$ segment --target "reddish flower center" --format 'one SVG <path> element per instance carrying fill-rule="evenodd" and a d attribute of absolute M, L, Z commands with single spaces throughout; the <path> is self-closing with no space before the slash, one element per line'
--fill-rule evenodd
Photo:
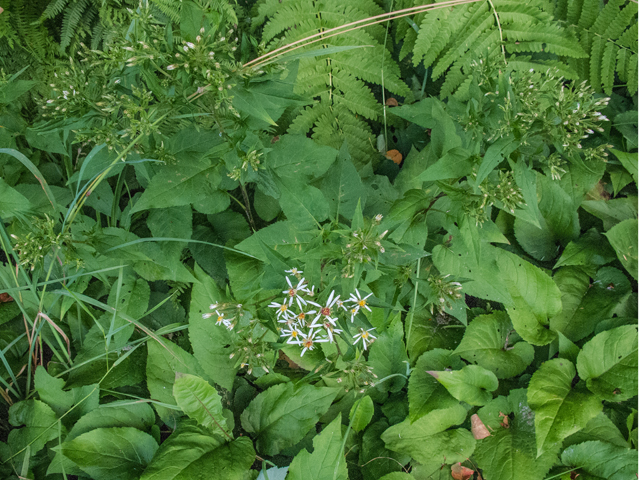
<path fill-rule="evenodd" d="M 331 309 L 328 307 L 323 307 L 321 310 L 321 314 L 325 316 L 330 316 L 331 312 Z"/>
<path fill-rule="evenodd" d="M 297 290 L 292 288 L 293 289 L 289 289 L 288 294 L 292 297 L 296 296 L 297 292 Z"/>

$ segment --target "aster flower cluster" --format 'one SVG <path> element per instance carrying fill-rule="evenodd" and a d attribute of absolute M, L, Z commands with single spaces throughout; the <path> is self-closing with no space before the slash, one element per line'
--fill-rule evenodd
<path fill-rule="evenodd" d="M 380 232 L 381 228 L 379 227 L 383 217 L 381 214 L 377 214 L 367 226 L 350 231 L 346 238 L 346 244 L 343 248 L 343 254 L 346 264 L 343 269 L 343 277 L 348 278 L 353 278 L 356 270 L 356 266 L 360 264 L 370 263 L 377 260 L 379 254 L 385 253 L 385 249 L 382 242 L 388 231 Z"/>
<path fill-rule="evenodd" d="M 339 315 L 348 316 L 353 324 L 356 315 L 362 310 L 371 311 L 367 301 L 371 294 L 363 296 L 357 289 L 347 300 L 343 300 L 332 290 L 324 303 L 318 303 L 314 300 L 317 295 L 313 286 L 309 286 L 306 279 L 301 276 L 303 272 L 294 268 L 284 272 L 290 275 L 286 277 L 287 288 L 281 292 L 285 295 L 281 302 L 272 302 L 268 307 L 275 310 L 277 321 L 281 326 L 281 337 L 286 337 L 286 343 L 302 346 L 301 357 L 309 350 L 313 350 L 318 343 L 334 343 L 336 335 L 342 334 L 343 330 L 338 327 Z M 374 328 L 368 329 L 360 328 L 358 333 L 352 336 L 354 345 L 360 341 L 365 350 L 376 338 L 371 332 Z"/>
<path fill-rule="evenodd" d="M 443 276 L 437 275 L 433 275 L 428 278 L 428 282 L 432 292 L 432 296 L 431 299 L 435 298 L 435 301 L 432 301 L 430 305 L 430 311 L 433 315 L 434 308 L 441 314 L 446 308 L 451 308 L 452 306 L 451 302 L 461 298 L 462 294 L 460 292 L 462 289 L 462 285 L 458 282 L 446 280 L 450 275 L 448 274 Z"/>

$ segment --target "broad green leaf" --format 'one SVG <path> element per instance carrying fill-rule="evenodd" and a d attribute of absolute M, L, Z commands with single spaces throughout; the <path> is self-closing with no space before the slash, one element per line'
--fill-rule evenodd
<path fill-rule="evenodd" d="M 19 216 L 26 213 L 30 210 L 31 205 L 27 198 L 10 186 L 0 177 L 0 216 L 4 219 L 8 219 L 14 216 Z"/>
<path fill-rule="evenodd" d="M 286 480 L 347 480 L 348 476 L 345 457 L 342 451 L 342 442 L 341 415 L 339 414 L 320 434 L 314 437 L 313 442 L 313 453 L 309 453 L 307 450 L 303 449 L 295 456 L 289 467 L 289 472 Z"/>
<path fill-rule="evenodd" d="M 216 325 L 215 311 L 210 310 L 210 305 L 227 301 L 226 297 L 218 288 L 215 282 L 196 265 L 193 271 L 199 282 L 194 284 L 191 295 L 191 303 L 189 311 L 189 335 L 195 358 L 213 381 L 231 392 L 236 374 L 235 361 L 230 358 L 231 348 L 226 346 L 231 344 L 232 337 L 230 333 L 224 326 Z M 214 316 L 205 318 L 202 316 L 214 313 Z"/>
<path fill-rule="evenodd" d="M 382 439 L 390 450 L 407 454 L 419 462 L 427 464 L 436 463 L 442 463 L 444 456 L 447 463 L 464 462 L 474 451 L 476 442 L 469 431 L 463 428 L 449 429 L 455 425 L 459 425 L 465 421 L 467 412 L 462 405 L 457 405 L 450 408 L 435 410 L 422 417 L 412 424 L 409 419 L 387 429 L 382 435 Z"/>
<path fill-rule="evenodd" d="M 286 134 L 282 136 L 274 145 L 267 158 L 268 164 L 280 178 L 300 179 L 304 182 L 311 178 L 316 178 L 324 174 L 336 159 L 338 151 L 330 147 L 321 145 L 303 135 Z"/>
<path fill-rule="evenodd" d="M 181 408 L 183 412 L 203 426 L 218 434 L 229 433 L 225 417 L 223 415 L 223 409 L 221 399 L 215 388 L 210 385 L 203 379 L 193 375 L 177 373 L 173 388 L 173 394 L 179 407 Z"/>
<path fill-rule="evenodd" d="M 254 191 L 253 205 L 258 216 L 266 222 L 269 222 L 275 219 L 282 209 L 277 199 L 264 193 L 259 188 Z"/>
<path fill-rule="evenodd" d="M 499 384 L 498 380 L 494 374 L 488 370 L 476 365 L 467 365 L 460 370 L 450 371 L 431 371 L 427 372 L 437 379 L 448 391 L 454 398 L 472 405 L 483 405 L 489 402 L 493 397 L 491 393 L 497 389 Z"/>
<path fill-rule="evenodd" d="M 614 226 L 605 234 L 611 244 L 615 250 L 618 258 L 627 271 L 634 279 L 638 280 L 638 219 L 629 219 L 621 222 Z"/>
<path fill-rule="evenodd" d="M 544 218 L 555 240 L 563 244 L 578 237 L 580 230 L 577 208 L 573 206 L 572 198 L 553 180 L 545 175 L 537 174 L 537 194 L 539 198 L 539 209 L 541 214 Z"/>
<path fill-rule="evenodd" d="M 67 442 L 81 435 L 97 428 L 118 427 L 132 427 L 142 430 L 148 430 L 155 422 L 155 415 L 150 405 L 146 403 L 132 403 L 129 401 L 119 401 L 100 405 L 100 407 L 89 412 L 84 415 L 76 422 L 66 438 Z"/>
<path fill-rule="evenodd" d="M 409 190 L 414 189 L 421 189 L 424 182 L 417 177 L 429 166 L 431 159 L 429 154 L 430 150 L 428 146 L 424 148 L 419 152 L 412 146 L 411 150 L 403 162 L 402 168 L 396 177 L 393 183 L 394 187 L 401 196 Z"/>
<path fill-rule="evenodd" d="M 637 196 L 630 195 L 626 197 L 620 197 L 608 200 L 584 200 L 581 205 L 584 210 L 603 221 L 604 230 L 609 230 L 618 223 L 624 220 L 630 219 L 634 219 L 638 217 L 638 201 Z"/>
<path fill-rule="evenodd" d="M 514 344 L 513 339 L 515 332 L 507 315 L 503 312 L 497 311 L 489 315 L 482 315 L 475 318 L 467 327 L 463 338 L 455 353 L 470 362 L 476 363 L 482 367 L 493 372 L 499 379 L 508 378 L 521 374 L 534 359 L 534 347 L 525 342 L 519 341 Z"/>
<path fill-rule="evenodd" d="M 525 389 L 511 390 L 507 398 L 501 396 L 479 410 L 478 414 L 483 422 L 492 432 L 490 436 L 478 441 L 474 456 L 483 472 L 483 477 L 494 480 L 542 480 L 557 458 L 555 452 L 547 452 L 538 457 L 536 446 L 534 423 L 534 414 L 527 404 Z M 508 415 L 509 427 L 503 427 L 504 415 Z"/>
<path fill-rule="evenodd" d="M 599 441 L 591 441 L 580 444 L 571 446 L 564 450 L 561 457 L 563 464 L 567 466 L 576 467 L 592 475 L 609 480 L 625 480 L 632 479 L 638 472 L 638 457 L 637 450 L 634 450 Z"/>
<path fill-rule="evenodd" d="M 407 371 L 407 365 L 408 359 L 403 341 L 402 322 L 396 322 L 392 326 L 382 333 L 378 335 L 378 339 L 373 343 L 369 357 L 369 363 L 375 373 L 378 376 L 377 385 L 378 390 L 396 392 L 402 389 L 406 382 L 406 378 L 403 378 Z M 394 374 L 403 375 L 391 378 L 382 382 L 379 381 Z"/>
<path fill-rule="evenodd" d="M 175 381 L 176 373 L 187 373 L 195 375 L 201 374 L 201 369 L 194 357 L 174 343 L 169 341 L 163 341 L 161 345 L 158 341 L 149 341 L 147 345 L 148 351 L 146 372 L 147 376 L 147 386 L 152 398 L 166 404 L 178 405 L 173 395 L 173 386 Z M 171 428 L 175 428 L 182 413 L 179 409 L 173 409 L 157 404 L 153 405 L 162 420 Z"/>
<path fill-rule="evenodd" d="M 466 150 L 457 146 L 445 153 L 445 155 L 419 175 L 416 180 L 425 181 L 434 181 L 455 178 L 459 178 L 470 174 L 474 164 L 474 157 Z"/>
<path fill-rule="evenodd" d="M 47 371 L 44 366 L 37 366 L 34 381 L 35 389 L 38 393 L 40 400 L 49 405 L 58 416 L 64 414 L 73 404 L 73 393 L 70 391 L 63 391 L 65 384 L 65 379 L 52 377 Z"/>
<path fill-rule="evenodd" d="M 564 440 L 563 445 L 565 448 L 571 445 L 579 444 L 588 441 L 598 440 L 616 445 L 624 448 L 628 448 L 628 442 L 622 435 L 618 428 L 607 416 L 604 411 L 590 420 L 584 428 L 568 437 Z"/>
<path fill-rule="evenodd" d="M 190 480 L 204 476 L 209 480 L 242 480 L 255 460 L 255 452 L 250 439 L 246 437 L 241 437 L 231 442 L 225 442 L 220 436 L 211 436 L 209 432 L 199 427 L 187 424 L 181 424 L 168 439 L 164 441 L 142 476 L 140 480 Z"/>
<path fill-rule="evenodd" d="M 558 332 L 558 357 L 568 360 L 575 364 L 577 360 L 578 355 L 580 352 L 580 348 L 574 343 L 566 337 L 560 332 Z"/>
<path fill-rule="evenodd" d="M 290 179 L 286 181 L 277 180 L 281 192 L 280 205 L 288 220 L 301 230 L 308 230 L 319 226 L 319 223 L 327 219 L 330 212 L 328 203 L 321 190 L 313 186 L 301 182 L 300 179 L 294 180 Z"/>
<path fill-rule="evenodd" d="M 288 221 L 280 221 L 259 230 L 250 237 L 237 244 L 235 248 L 250 254 L 265 262 L 268 260 L 266 255 L 261 245 L 263 244 L 270 248 L 274 249 L 286 258 L 299 256 L 316 236 L 310 233 L 302 231 L 294 224 Z"/>
<path fill-rule="evenodd" d="M 411 363 L 415 362 L 417 358 L 425 352 L 434 349 L 439 349 L 454 350 L 459 344 L 462 338 L 464 332 L 464 328 L 450 328 L 450 325 L 444 324 L 440 324 L 435 316 L 431 314 L 427 309 L 421 309 L 408 312 L 407 318 L 412 320 L 405 320 L 405 335 L 408 339 L 408 350 Z"/>
<path fill-rule="evenodd" d="M 519 188 L 521 189 L 525 205 L 515 211 L 514 215 L 536 227 L 541 227 L 539 220 L 541 216 L 538 206 L 536 171 L 528 165 L 524 159 L 520 158 L 517 162 L 509 161 L 513 171 L 515 181 Z"/>
<path fill-rule="evenodd" d="M 514 306 L 509 306 L 507 310 L 517 333 L 525 340 L 534 345 L 544 345 L 551 342 L 555 338 L 555 333 L 545 328 L 549 322 L 548 318 L 559 313 L 562 307 L 560 290 L 550 277 L 543 271 L 514 254 L 501 250 L 496 252 L 497 262 L 503 281 L 507 284 L 508 290 L 513 300 Z"/>
<path fill-rule="evenodd" d="M 359 464 L 362 466 L 360 471 L 366 480 L 378 480 L 379 476 L 391 472 L 400 471 L 404 465 L 410 461 L 410 456 L 386 449 L 384 441 L 380 438 L 384 431 L 388 429 L 389 425 L 386 419 L 382 419 L 370 425 L 364 432 L 362 436 L 362 444 L 359 456 Z"/>
<path fill-rule="evenodd" d="M 46 443 L 51 440 L 58 437 L 58 427 L 57 422 L 58 418 L 52 409 L 46 404 L 38 400 L 23 400 L 12 405 L 9 409 L 9 422 L 12 426 L 21 428 L 15 428 L 10 431 L 8 437 L 8 444 L 11 450 L 13 456 L 30 445 L 30 455 L 33 456 L 43 449 Z M 21 464 L 24 457 L 24 452 L 13 459 L 16 464 Z"/>
<path fill-rule="evenodd" d="M 453 397 L 442 384 L 437 381 L 428 371 L 450 369 L 457 370 L 464 367 L 464 363 L 451 351 L 437 348 L 426 352 L 421 355 L 412 371 L 409 381 L 408 389 L 409 409 L 409 417 L 412 423 L 433 410 L 448 408 L 458 404 L 458 400 Z"/>
<path fill-rule="evenodd" d="M 68 442 L 63 443 L 61 449 L 62 453 L 95 480 L 131 480 L 138 479 L 153 457 L 159 445 L 150 435 L 132 427 L 123 427 L 121 428 L 99 428 L 83 434 Z"/>
<path fill-rule="evenodd" d="M 218 195 L 217 188 L 221 180 L 218 165 L 212 165 L 204 160 L 196 163 L 187 163 L 176 166 L 165 166 L 152 178 L 150 183 L 131 211 L 133 213 L 149 209 L 198 204 L 203 208 L 196 208 L 202 213 L 216 213 L 222 211 L 228 207 L 230 201 L 228 195 Z"/>
<path fill-rule="evenodd" d="M 511 135 L 509 135 L 496 141 L 487 148 L 477 172 L 475 183 L 476 188 L 480 185 L 485 178 L 502 162 L 504 158 L 509 156 L 512 152 L 518 148 L 519 142 L 515 141 Z"/>
<path fill-rule="evenodd" d="M 577 365 L 579 377 L 587 382 L 587 388 L 603 399 L 616 402 L 624 401 L 638 394 L 638 332 L 637 325 L 628 325 L 605 331 L 597 335 L 584 345 L 582 350 L 578 356 Z"/>
<path fill-rule="evenodd" d="M 591 266 L 595 265 L 599 266 L 608 264 L 615 259 L 615 252 L 609 246 L 601 234 L 593 228 L 583 234 L 576 240 L 569 243 L 554 267 L 555 268 L 564 266 L 579 265 Z"/>
<path fill-rule="evenodd" d="M 243 428 L 248 432 L 254 434 L 258 451 L 270 455 L 275 455 L 285 448 L 292 446 L 302 439 L 328 409 L 339 390 L 331 388 L 320 388 L 306 385 L 294 390 L 293 383 L 285 383 L 271 387 L 254 398 L 242 414 L 241 419 Z"/>
<path fill-rule="evenodd" d="M 415 480 L 415 477 L 413 475 L 403 472 L 393 472 L 388 474 L 387 474 L 382 477 L 379 478 L 379 480 Z"/>
<path fill-rule="evenodd" d="M 552 329 L 562 332 L 571 341 L 576 342 L 590 335 L 599 321 L 610 317 L 617 305 L 630 291 L 631 287 L 628 278 L 618 269 L 611 267 L 603 267 L 596 273 L 594 282 L 589 284 L 589 275 L 579 270 L 567 271 L 557 280 L 563 290 L 563 305 L 565 309 L 561 314 L 552 318 L 551 325 Z M 575 267 L 564 267 L 561 271 L 565 268 L 577 268 Z"/>
<path fill-rule="evenodd" d="M 364 396 L 361 400 L 354 403 L 350 411 L 349 417 L 352 422 L 352 427 L 355 432 L 358 432 L 364 430 L 371 420 L 374 413 L 374 407 L 373 402 L 370 396 Z"/>
<path fill-rule="evenodd" d="M 563 359 L 554 359 L 546 362 L 534 373 L 530 381 L 527 396 L 528 404 L 535 414 L 536 443 L 538 455 L 547 452 L 555 452 L 565 438 L 583 428 L 590 420 L 601 412 L 602 404 L 597 396 L 573 386 L 573 380 L 576 374 L 575 367 L 570 361 Z"/>
<path fill-rule="evenodd" d="M 337 163 L 323 178 L 319 185 L 329 205 L 329 210 L 332 217 L 337 218 L 341 215 L 348 220 L 351 220 L 355 211 L 358 201 L 366 202 L 366 190 L 363 185 L 359 175 L 349 155 L 346 141 L 338 154 Z"/>
<path fill-rule="evenodd" d="M 637 186 L 638 183 L 638 153 L 630 153 L 624 152 L 614 149 L 609 150 L 617 157 L 628 172 L 632 175 Z M 637 121 L 637 114 L 634 116 Z M 637 130 L 636 132 L 636 139 L 637 137 Z"/>
<path fill-rule="evenodd" d="M 556 258 L 559 251 L 559 247 L 556 243 L 554 236 L 543 216 L 539 218 L 540 228 L 529 222 L 518 217 L 514 222 L 514 234 L 518 243 L 527 254 L 540 261 L 550 261 Z"/>

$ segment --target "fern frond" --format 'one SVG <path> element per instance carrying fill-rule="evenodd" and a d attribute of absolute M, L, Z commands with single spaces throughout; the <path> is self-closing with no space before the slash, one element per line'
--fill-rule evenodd
<path fill-rule="evenodd" d="M 66 10 L 63 18 L 60 47 L 63 50 L 68 47 L 75 33 L 74 31 L 81 19 L 83 14 L 89 5 L 89 0 L 78 0 Z"/>
<path fill-rule="evenodd" d="M 620 80 L 627 83 L 633 80 L 627 75 L 629 58 L 638 51 L 638 7 L 636 3 L 625 0 L 609 0 L 603 7 L 598 0 L 567 0 L 568 5 L 565 16 L 563 9 L 556 9 L 557 19 L 566 20 L 568 27 L 578 33 L 583 50 L 590 53 L 587 59 L 570 62 L 582 79 L 588 79 L 596 90 L 611 94 L 617 73 Z M 629 92 L 636 88 L 632 84 Z"/>
<path fill-rule="evenodd" d="M 638 89 L 638 54 L 634 53 L 631 57 L 628 63 L 627 72 L 627 88 L 630 94 L 633 95 L 637 93 Z"/>
<path fill-rule="evenodd" d="M 177 23 L 180 21 L 180 11 L 181 3 L 174 0 L 151 0 L 151 4 L 154 6 L 170 19 L 172 22 Z"/>
<path fill-rule="evenodd" d="M 42 14 L 42 19 L 49 19 L 53 18 L 63 12 L 63 11 L 69 2 L 69 0 L 53 0 L 47 7 Z"/>
<path fill-rule="evenodd" d="M 444 10 L 426 12 L 415 42 L 413 61 L 417 65 L 422 59 L 426 68 L 433 66 L 432 76 L 434 80 L 446 73 L 440 96 L 452 94 L 468 77 L 464 69 L 479 58 L 507 53 L 526 56 L 528 63 L 536 63 L 547 68 L 545 61 L 556 56 L 582 58 L 587 56 L 577 39 L 569 30 L 561 28 L 551 15 L 552 6 L 546 0 L 533 0 L 526 2 L 510 0 L 495 0 L 491 1 L 452 7 L 449 13 Z M 574 14 L 579 19 L 579 11 L 573 12 L 574 4 L 567 3 L 558 7 L 558 11 Z M 570 72 L 571 78 L 578 75 L 574 72 Z M 591 21 L 585 15 L 584 22 Z M 464 96 L 463 90 L 457 96 Z M 547 55 L 534 55 L 543 52 Z"/>

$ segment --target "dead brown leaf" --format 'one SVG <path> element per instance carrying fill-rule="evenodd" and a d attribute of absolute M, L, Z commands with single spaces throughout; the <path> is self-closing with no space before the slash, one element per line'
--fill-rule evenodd
<path fill-rule="evenodd" d="M 395 98 L 391 97 L 386 100 L 385 105 L 391 107 L 395 107 L 399 105 L 397 100 Z"/>
<path fill-rule="evenodd" d="M 462 466 L 460 462 L 451 466 L 451 473 L 452 477 L 456 480 L 466 480 L 470 479 L 473 475 L 475 471 L 466 467 Z"/>
<path fill-rule="evenodd" d="M 385 157 L 393 161 L 395 163 L 399 165 L 402 161 L 403 159 L 402 155 L 398 150 L 395 149 L 387 151 Z"/>
<path fill-rule="evenodd" d="M 471 431 L 475 439 L 478 440 L 483 439 L 491 435 L 489 431 L 477 414 L 471 415 Z"/>

